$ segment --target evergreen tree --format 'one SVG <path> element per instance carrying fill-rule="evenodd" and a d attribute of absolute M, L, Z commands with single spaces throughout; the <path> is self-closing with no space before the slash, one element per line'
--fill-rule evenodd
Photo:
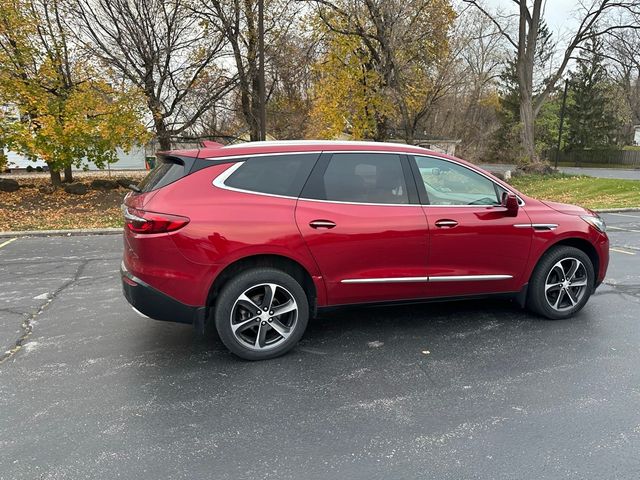
<path fill-rule="evenodd" d="M 519 160 L 523 153 L 520 144 L 520 96 L 518 78 L 516 67 L 516 57 L 509 61 L 500 76 L 500 106 L 497 112 L 500 124 L 494 135 L 492 144 L 490 161 L 496 161 L 509 163 Z M 555 51 L 556 46 L 553 40 L 551 32 L 544 20 L 538 32 L 538 37 L 535 58 L 535 70 L 539 72 L 545 71 Z M 538 133 L 539 139 L 536 139 L 536 148 L 539 152 L 550 148 L 546 141 L 548 130 L 546 126 L 549 121 L 548 114 L 541 123 L 536 119 L 536 128 L 543 124 L 543 131 Z M 534 86 L 534 96 L 544 89 L 548 79 L 540 76 Z M 556 110 L 553 106 L 545 112 Z"/>
<path fill-rule="evenodd" d="M 616 136 L 621 126 L 608 97 L 612 84 L 604 64 L 601 41 L 596 37 L 592 37 L 576 63 L 576 70 L 571 73 L 569 85 L 570 90 L 570 101 L 567 106 L 568 140 L 568 147 L 575 149 L 589 149 L 606 147 L 615 144 Z"/>

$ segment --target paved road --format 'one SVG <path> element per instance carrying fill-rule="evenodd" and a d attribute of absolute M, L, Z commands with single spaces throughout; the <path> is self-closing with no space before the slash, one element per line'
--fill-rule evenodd
<path fill-rule="evenodd" d="M 471 479 L 640 478 L 640 470 L 640 213 L 607 215 L 614 247 L 609 277 L 584 310 L 573 320 L 554 322 L 539 319 L 506 302 L 472 302 L 344 311 L 313 320 L 301 345 L 286 357 L 259 363 L 242 362 L 228 354 L 218 340 L 195 336 L 189 327 L 138 318 L 121 298 L 118 274 L 121 239 L 117 236 L 19 239 L 0 248 L 0 353 L 10 348 L 22 332 L 21 323 L 28 319 L 33 330 L 22 348 L 0 366 L 0 479 L 255 479 Z"/>
<path fill-rule="evenodd" d="M 578 175 L 584 175 L 602 178 L 627 179 L 636 180 L 640 180 L 640 169 L 616 169 L 594 168 L 559 167 L 560 171 L 564 173 Z M 481 164 L 479 166 L 490 171 L 495 171 L 503 173 L 507 170 L 513 171 L 515 169 L 515 165 L 503 164 Z"/>

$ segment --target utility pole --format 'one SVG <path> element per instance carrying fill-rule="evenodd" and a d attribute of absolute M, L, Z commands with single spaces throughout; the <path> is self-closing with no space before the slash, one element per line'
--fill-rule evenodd
<path fill-rule="evenodd" d="M 560 119 L 558 139 L 557 149 L 555 161 L 555 168 L 557 171 L 558 165 L 558 161 L 560 154 L 561 143 L 563 131 L 566 102 L 569 81 L 570 80 L 566 79 L 564 88 L 562 104 L 560 115 Z"/>
<path fill-rule="evenodd" d="M 264 54 L 264 0 L 258 0 L 258 45 L 259 67 L 259 80 L 258 84 L 259 104 L 260 132 L 260 140 L 266 140 L 266 106 L 265 83 Z"/>

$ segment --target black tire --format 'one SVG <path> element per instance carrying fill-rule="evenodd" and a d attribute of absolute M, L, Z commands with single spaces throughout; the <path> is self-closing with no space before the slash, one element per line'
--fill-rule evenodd
<path fill-rule="evenodd" d="M 227 348 L 237 356 L 247 360 L 263 360 L 283 355 L 294 347 L 303 335 L 309 321 L 309 301 L 304 290 L 297 280 L 283 271 L 271 268 L 255 268 L 238 274 L 225 285 L 217 298 L 215 310 L 215 324 L 219 337 Z M 257 312 L 250 311 L 247 305 L 254 305 L 262 311 L 267 303 L 273 305 L 273 314 L 279 306 L 284 310 L 287 305 L 296 305 L 295 316 L 293 311 L 267 318 L 270 312 L 260 312 L 261 317 L 257 318 Z M 263 337 L 265 346 L 250 345 L 254 332 L 257 342 L 261 331 L 267 332 Z M 234 327 L 241 324 L 249 326 L 234 334 Z M 276 291 L 271 300 L 266 300 L 270 290 Z M 284 299 L 293 298 L 294 302 L 285 304 Z M 244 293 L 251 303 L 240 299 Z M 284 330 L 288 333 L 286 337 L 279 333 Z M 254 316 L 255 324 L 249 315 Z M 270 289 L 269 285 L 277 285 Z"/>
<path fill-rule="evenodd" d="M 572 316 L 584 307 L 592 293 L 595 282 L 594 268 L 589 256 L 581 250 L 570 246 L 555 246 L 545 253 L 536 266 L 530 280 L 527 298 L 527 307 L 534 312 L 552 320 L 564 319 Z M 583 267 L 578 267 L 574 281 L 575 285 L 585 283 L 584 289 L 568 284 L 568 289 L 561 286 L 551 288 L 548 295 L 546 290 L 547 280 L 551 284 L 559 285 L 569 278 L 561 278 L 563 273 L 567 273 L 564 267 L 569 266 L 568 270 L 574 265 L 573 260 L 581 263 Z M 562 266 L 555 267 L 560 261 Z M 552 303 L 556 303 L 557 307 L 555 309 Z"/>

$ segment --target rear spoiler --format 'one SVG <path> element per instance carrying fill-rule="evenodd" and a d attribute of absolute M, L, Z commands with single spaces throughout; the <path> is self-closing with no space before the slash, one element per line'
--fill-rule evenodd
<path fill-rule="evenodd" d="M 205 148 L 222 148 L 224 145 L 218 142 L 208 140 L 204 140 L 200 142 L 202 147 Z"/>

